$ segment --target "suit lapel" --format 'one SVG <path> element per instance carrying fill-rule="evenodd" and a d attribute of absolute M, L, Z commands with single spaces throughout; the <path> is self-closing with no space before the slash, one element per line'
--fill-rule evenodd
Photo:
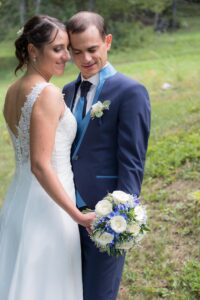
<path fill-rule="evenodd" d="M 99 99 L 99 97 L 102 91 L 104 83 L 105 83 L 106 79 L 112 76 L 116 73 L 116 70 L 112 67 L 113 66 L 109 64 L 104 68 L 100 71 L 100 73 L 99 84 L 98 84 L 94 98 L 92 104 L 93 106 Z M 74 151 L 72 155 L 72 159 L 75 159 L 76 156 L 83 139 L 91 119 L 90 113 L 90 109 L 84 119 L 84 127 L 75 148 L 74 147 Z M 104 100 L 106 99 L 101 99 Z"/>
<path fill-rule="evenodd" d="M 76 81 L 72 85 L 68 87 L 67 93 L 68 93 L 66 97 L 66 103 L 68 107 L 69 107 L 71 111 L 73 110 L 76 94 L 81 81 L 81 76 L 79 75 Z"/>

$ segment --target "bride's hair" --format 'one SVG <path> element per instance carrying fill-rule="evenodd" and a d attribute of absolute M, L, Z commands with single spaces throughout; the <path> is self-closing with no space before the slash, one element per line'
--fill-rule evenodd
<path fill-rule="evenodd" d="M 19 62 L 15 70 L 15 75 L 18 70 L 23 68 L 23 67 L 29 60 L 28 48 L 28 44 L 31 43 L 38 49 L 42 49 L 45 44 L 49 44 L 54 41 L 56 37 L 59 30 L 59 29 L 64 30 L 66 30 L 64 24 L 57 19 L 46 15 L 38 15 L 34 16 L 26 22 L 24 26 L 20 31 L 20 36 L 16 39 L 15 44 L 15 54 Z M 52 40 L 52 33 L 56 28 L 56 32 L 55 35 Z"/>

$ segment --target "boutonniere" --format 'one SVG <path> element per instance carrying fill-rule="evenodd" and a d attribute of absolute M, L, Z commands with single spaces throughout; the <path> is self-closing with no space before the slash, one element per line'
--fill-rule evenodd
<path fill-rule="evenodd" d="M 111 102 L 108 100 L 106 100 L 102 102 L 100 101 L 99 101 L 93 105 L 92 104 L 91 111 L 91 117 L 92 119 L 97 118 L 101 118 L 103 115 L 104 114 L 104 110 L 109 110 L 109 107 Z"/>

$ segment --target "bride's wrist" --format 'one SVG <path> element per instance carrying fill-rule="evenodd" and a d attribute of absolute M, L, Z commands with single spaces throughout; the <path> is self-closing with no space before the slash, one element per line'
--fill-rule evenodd
<path fill-rule="evenodd" d="M 78 222 L 76 223 L 81 224 L 83 222 L 84 218 L 84 214 L 82 213 L 77 209 L 76 213 L 74 217 L 75 222 Z"/>

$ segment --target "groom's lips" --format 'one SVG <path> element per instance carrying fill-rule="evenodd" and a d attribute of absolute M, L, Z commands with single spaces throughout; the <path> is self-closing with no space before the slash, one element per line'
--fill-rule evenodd
<path fill-rule="evenodd" d="M 96 64 L 94 63 L 89 65 L 84 65 L 82 66 L 83 68 L 88 69 L 94 66 Z"/>

